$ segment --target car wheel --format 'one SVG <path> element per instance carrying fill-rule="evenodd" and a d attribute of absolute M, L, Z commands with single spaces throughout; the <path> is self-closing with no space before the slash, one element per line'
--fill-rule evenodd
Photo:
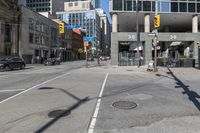
<path fill-rule="evenodd" d="M 9 66 L 5 66 L 5 71 L 7 71 L 11 70 Z"/>
<path fill-rule="evenodd" d="M 25 68 L 25 65 L 23 63 L 20 68 L 21 70 Z"/>

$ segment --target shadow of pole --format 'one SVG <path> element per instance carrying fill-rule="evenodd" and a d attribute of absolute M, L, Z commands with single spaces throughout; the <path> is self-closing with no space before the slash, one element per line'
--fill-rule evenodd
<path fill-rule="evenodd" d="M 179 87 L 183 89 L 184 90 L 183 94 L 187 94 L 190 101 L 194 102 L 193 103 L 200 112 L 200 104 L 198 100 L 196 99 L 199 98 L 200 98 L 200 95 L 197 93 L 189 89 L 189 86 L 185 85 L 181 80 L 176 77 L 172 71 L 168 68 L 169 71 L 171 76 L 173 77 L 176 82 L 177 85 L 179 85 L 174 87 L 178 88 L 179 88 Z"/>
<path fill-rule="evenodd" d="M 64 111 L 59 115 L 44 125 L 36 131 L 33 133 L 41 133 L 48 129 L 49 127 L 59 120 L 59 119 L 68 114 L 73 110 L 77 108 L 81 105 L 90 100 L 89 97 L 84 97 L 86 98 L 81 99 L 77 97 L 71 93 L 65 90 L 60 88 L 44 87 L 46 90 L 46 88 L 59 90 L 70 96 L 76 100 L 78 101 L 73 105 Z"/>

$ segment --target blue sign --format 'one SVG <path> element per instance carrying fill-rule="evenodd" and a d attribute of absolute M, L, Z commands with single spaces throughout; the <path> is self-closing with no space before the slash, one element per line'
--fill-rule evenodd
<path fill-rule="evenodd" d="M 80 26 L 76 25 L 77 26 L 70 25 L 69 26 L 65 26 L 65 28 L 70 29 L 77 29 L 82 28 Z"/>
<path fill-rule="evenodd" d="M 84 37 L 84 41 L 87 42 L 94 42 L 94 37 Z"/>

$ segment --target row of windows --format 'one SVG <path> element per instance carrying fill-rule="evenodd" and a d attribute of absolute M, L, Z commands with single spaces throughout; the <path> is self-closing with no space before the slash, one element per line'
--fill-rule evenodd
<path fill-rule="evenodd" d="M 38 22 L 40 21 L 35 21 L 34 19 L 30 18 L 29 19 L 29 29 L 32 30 L 39 32 L 46 33 L 44 34 L 49 34 L 49 26 L 45 24 Z"/>
<path fill-rule="evenodd" d="M 27 0 L 27 3 L 40 2 L 50 2 L 50 0 Z"/>
<path fill-rule="evenodd" d="M 44 36 L 42 36 L 38 34 L 29 33 L 29 42 L 32 43 L 40 44 L 44 45 L 48 45 L 49 39 L 48 37 Z"/>
<path fill-rule="evenodd" d="M 200 0 L 198 0 L 199 2 L 188 2 L 185 0 L 185 2 L 176 0 L 176 1 L 174 0 L 170 2 L 170 0 L 161 0 L 163 1 L 158 1 L 158 11 L 161 12 L 197 12 L 199 13 L 200 11 Z M 136 1 L 134 0 L 114 0 L 113 3 L 113 10 L 131 11 L 136 11 Z M 155 1 L 143 0 L 145 1 L 139 1 L 138 6 L 138 7 L 140 11 L 155 11 Z"/>
<path fill-rule="evenodd" d="M 39 3 L 41 4 L 36 3 L 32 4 L 34 3 L 30 4 L 27 4 L 27 7 L 41 7 L 41 6 L 45 7 L 49 7 L 50 5 L 50 3 Z"/>

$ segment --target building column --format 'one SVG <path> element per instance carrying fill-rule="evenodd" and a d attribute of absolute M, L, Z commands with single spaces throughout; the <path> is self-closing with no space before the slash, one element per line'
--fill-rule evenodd
<path fill-rule="evenodd" d="M 152 40 L 145 40 L 144 53 L 144 55 L 145 59 L 144 57 L 145 63 L 147 66 L 149 62 L 151 59 L 152 61 Z"/>
<path fill-rule="evenodd" d="M 15 23 L 12 25 L 11 36 L 11 44 L 12 42 L 11 46 L 12 44 L 11 49 L 11 55 L 17 56 L 18 53 L 17 46 L 18 48 L 17 44 L 18 46 L 17 37 L 17 33 L 18 35 L 17 28 L 17 23 Z"/>
<path fill-rule="evenodd" d="M 117 14 L 115 13 L 113 14 L 112 15 L 112 32 L 117 32 L 117 26 L 118 28 L 117 19 Z"/>
<path fill-rule="evenodd" d="M 197 33 L 198 31 L 198 15 L 194 15 L 192 18 L 192 31 L 193 33 Z"/>
<path fill-rule="evenodd" d="M 199 67 L 199 62 L 200 64 L 199 60 L 198 56 L 199 58 L 199 52 L 198 54 L 200 45 L 200 40 L 198 41 L 193 42 L 193 59 L 195 59 L 195 67 Z"/>
<path fill-rule="evenodd" d="M 150 32 L 150 15 L 149 14 L 145 14 L 144 19 L 144 31 L 146 32 Z"/>

